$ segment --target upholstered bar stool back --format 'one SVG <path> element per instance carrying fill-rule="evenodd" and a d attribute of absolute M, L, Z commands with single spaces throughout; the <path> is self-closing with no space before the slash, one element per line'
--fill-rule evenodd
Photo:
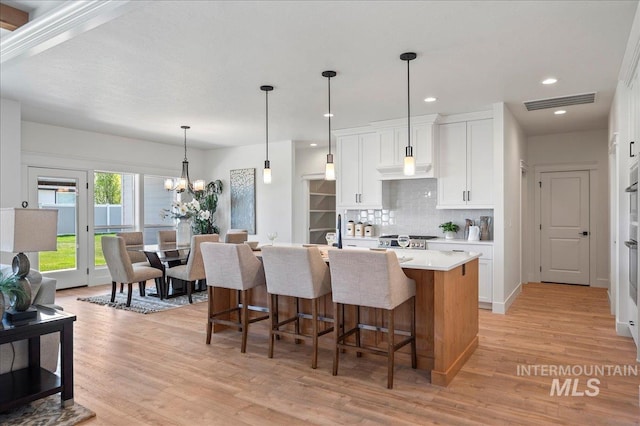
<path fill-rule="evenodd" d="M 140 264 L 132 264 L 126 249 L 124 238 L 115 236 L 103 236 L 101 239 L 102 250 L 112 279 L 112 289 L 111 302 L 115 302 L 116 284 L 118 282 L 128 284 L 128 293 L 126 306 L 130 306 L 132 294 L 132 282 L 138 282 L 141 296 L 145 296 L 145 285 L 147 280 L 151 279 L 155 279 L 157 288 L 160 288 L 163 270 Z"/>
<path fill-rule="evenodd" d="M 391 389 L 393 385 L 393 376 L 394 354 L 399 348 L 407 344 L 411 343 L 412 367 L 416 369 L 415 332 L 415 281 L 405 275 L 394 252 L 379 252 L 360 250 L 329 250 L 332 282 L 332 296 L 334 304 L 334 319 L 338 325 L 342 322 L 340 305 L 354 305 L 358 307 L 355 327 L 347 331 L 340 331 L 338 326 L 334 332 L 335 340 L 333 374 L 337 376 L 340 349 L 355 348 L 357 353 L 363 352 L 381 354 L 380 349 L 363 347 L 360 343 L 360 329 L 375 329 L 388 333 L 388 346 L 382 353 L 388 356 L 388 374 L 387 387 Z M 395 340 L 395 308 L 407 301 L 411 302 L 411 319 L 409 333 L 399 332 L 410 335 L 396 344 Z M 379 308 L 384 310 L 387 324 L 386 328 L 360 323 L 359 316 L 359 307 Z M 356 335 L 356 344 L 347 343 L 346 338 L 354 334 Z"/>
<path fill-rule="evenodd" d="M 239 244 L 243 244 L 244 242 L 248 240 L 248 231 L 241 229 L 229 229 L 225 235 L 225 243 Z"/>
<path fill-rule="evenodd" d="M 317 368 L 317 357 L 318 337 L 332 331 L 334 328 L 326 328 L 320 332 L 318 325 L 319 315 L 318 308 L 319 299 L 331 292 L 331 282 L 329 269 L 317 247 L 298 247 L 266 246 L 261 249 L 264 266 L 269 304 L 270 328 L 269 357 L 272 359 L 275 336 L 288 334 L 296 339 L 312 340 L 312 368 Z M 280 320 L 278 310 L 278 296 L 287 296 L 295 298 L 296 313 L 294 317 Z M 300 318 L 309 318 L 312 322 L 312 330 L 310 335 L 300 333 Z M 299 312 L 299 298 L 309 299 L 311 303 L 311 315 Z M 295 326 L 294 331 L 288 330 L 282 327 L 293 322 Z"/>
<path fill-rule="evenodd" d="M 171 267 L 166 270 L 166 274 L 168 278 L 181 280 L 185 282 L 189 302 L 192 303 L 192 288 L 196 281 L 206 279 L 201 249 L 201 244 L 205 242 L 217 243 L 219 240 L 219 234 L 203 234 L 201 235 L 193 235 L 191 240 L 189 256 L 188 255 L 187 263 Z"/>
<path fill-rule="evenodd" d="M 208 289 L 208 315 L 206 344 L 210 344 L 213 324 L 217 323 L 241 328 L 242 334 L 241 353 L 246 352 L 247 333 L 249 324 L 261 320 L 267 319 L 268 315 L 249 319 L 248 291 L 256 287 L 265 285 L 264 269 L 262 263 L 253 253 L 250 247 L 244 244 L 226 244 L 205 242 L 201 244 L 205 273 Z M 238 290 L 240 303 L 234 307 L 220 311 L 215 311 L 214 294 L 214 287 L 219 287 Z M 220 317 L 237 311 L 239 317 L 237 323 Z M 254 310 L 264 311 L 267 309 L 254 308 Z"/>

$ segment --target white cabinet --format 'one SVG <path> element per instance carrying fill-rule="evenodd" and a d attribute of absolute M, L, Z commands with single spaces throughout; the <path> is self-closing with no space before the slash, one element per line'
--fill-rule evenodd
<path fill-rule="evenodd" d="M 493 246 L 487 243 L 477 244 L 467 241 L 463 243 L 453 243 L 427 242 L 427 248 L 431 250 L 454 251 L 456 250 L 470 252 L 477 252 L 481 253 L 479 260 L 479 273 L 478 282 L 479 302 L 486 304 L 479 307 L 483 308 L 491 308 L 492 298 L 493 268 Z"/>
<path fill-rule="evenodd" d="M 439 128 L 437 165 L 438 169 L 438 208 L 493 208 L 493 119 L 488 119 L 441 124 Z"/>
<path fill-rule="evenodd" d="M 352 209 L 382 209 L 382 187 L 379 175 L 376 169 L 379 150 L 379 142 L 375 131 L 366 133 L 346 134 L 338 137 L 337 142 L 336 168 L 337 196 L 337 210 Z"/>
<path fill-rule="evenodd" d="M 409 177 L 403 175 L 404 160 L 407 143 L 407 130 L 406 119 L 402 125 L 401 120 L 392 120 L 394 121 L 371 123 L 376 128 L 379 142 L 379 155 L 377 168 L 383 179 L 405 179 Z M 434 177 L 434 142 L 436 129 L 434 124 L 436 116 L 426 116 L 429 118 L 419 117 L 411 121 L 429 121 L 412 124 L 411 129 L 411 144 L 416 165 L 416 174 L 409 178 L 423 178 Z M 396 125 L 386 127 L 391 123 Z"/>
<path fill-rule="evenodd" d="M 632 159 L 632 162 L 637 161 L 640 154 L 640 119 L 637 117 L 640 117 L 640 67 L 637 68 L 633 77 L 628 87 L 628 121 L 629 143 L 629 155 Z"/>
<path fill-rule="evenodd" d="M 367 237 L 343 237 L 343 247 L 350 247 L 373 248 L 377 248 L 379 243 L 377 238 Z"/>

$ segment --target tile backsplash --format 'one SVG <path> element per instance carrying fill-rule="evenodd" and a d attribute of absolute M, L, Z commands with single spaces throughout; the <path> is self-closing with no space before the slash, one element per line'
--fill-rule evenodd
<path fill-rule="evenodd" d="M 411 234 L 443 236 L 443 232 L 438 226 L 443 223 L 450 221 L 461 226 L 456 237 L 463 238 L 465 219 L 471 219 L 479 226 L 480 216 L 493 216 L 493 209 L 436 209 L 437 199 L 437 179 L 407 179 L 383 181 L 382 185 L 383 205 L 383 210 L 350 210 L 344 211 L 345 223 L 350 220 L 373 224 L 376 236 L 387 234 Z"/>

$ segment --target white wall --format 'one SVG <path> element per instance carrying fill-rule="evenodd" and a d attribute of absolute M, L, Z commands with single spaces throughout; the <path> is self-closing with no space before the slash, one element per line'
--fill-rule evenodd
<path fill-rule="evenodd" d="M 522 261 L 521 244 L 522 233 L 521 212 L 521 202 L 522 194 L 521 181 L 523 177 L 521 171 L 521 160 L 526 161 L 526 138 L 520 126 L 509 110 L 505 106 L 503 127 L 504 131 L 504 161 L 503 165 L 504 173 L 504 251 L 503 255 L 504 267 L 502 298 L 503 306 L 495 305 L 494 311 L 506 311 L 510 305 L 515 299 L 521 290 L 521 265 Z"/>
<path fill-rule="evenodd" d="M 308 201 L 305 197 L 305 185 L 308 185 L 307 180 L 303 179 L 304 175 L 319 174 L 324 175 L 327 148 L 315 147 L 300 147 L 295 150 L 295 169 L 293 179 L 293 236 L 292 241 L 298 243 L 307 243 L 308 233 L 306 228 L 307 224 L 306 218 Z"/>
<path fill-rule="evenodd" d="M 20 124 L 21 116 L 21 108 L 20 103 L 6 99 L 0 99 L 0 207 L 4 208 L 13 207 L 19 207 L 22 199 L 21 194 L 21 155 L 20 148 L 21 128 Z M 11 253 L 0 253 L 0 263 L 6 264 L 10 264 L 13 257 Z"/>
<path fill-rule="evenodd" d="M 576 169 L 588 164 L 595 164 L 596 169 L 590 174 L 592 178 L 590 184 L 594 189 L 595 200 L 591 200 L 591 205 L 598 207 L 592 213 L 595 217 L 595 229 L 591 229 L 592 241 L 595 240 L 596 260 L 595 277 L 591 276 L 591 284 L 595 286 L 608 287 L 609 279 L 609 259 L 608 162 L 608 132 L 606 128 L 602 130 L 565 133 L 528 137 L 527 142 L 527 152 L 529 167 L 533 169 L 538 166 L 557 165 L 575 165 Z M 530 220 L 528 226 L 530 235 L 535 235 L 534 211 L 535 205 L 535 179 L 530 179 L 529 186 L 529 214 Z M 526 247 L 525 256 L 531 258 L 535 257 L 535 243 L 534 238 L 530 238 Z M 535 270 L 538 265 L 533 265 L 529 272 L 529 281 L 536 281 L 539 277 L 539 273 Z"/>
<path fill-rule="evenodd" d="M 293 237 L 293 223 L 292 216 L 293 206 L 292 187 L 294 163 L 294 149 L 292 141 L 269 142 L 269 158 L 272 170 L 272 183 L 268 185 L 264 184 L 262 178 L 262 171 L 264 167 L 264 145 L 252 145 L 211 150 L 206 152 L 205 161 L 209 165 L 207 181 L 219 179 L 223 182 L 223 192 L 220 196 L 216 215 L 216 222 L 223 236 L 230 227 L 230 189 L 229 185 L 230 171 L 235 169 L 256 168 L 256 235 L 249 238 L 264 243 L 268 242 L 267 233 L 274 231 L 279 232 L 277 241 L 290 242 Z"/>

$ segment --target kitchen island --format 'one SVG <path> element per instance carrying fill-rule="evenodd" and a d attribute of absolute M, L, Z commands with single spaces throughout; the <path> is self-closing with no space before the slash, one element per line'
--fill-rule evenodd
<path fill-rule="evenodd" d="M 393 250 L 398 256 L 405 274 L 416 281 L 416 334 L 417 368 L 430 373 L 431 384 L 447 387 L 478 345 L 478 264 L 479 253 L 427 250 Z M 215 287 L 214 300 L 216 310 L 222 310 L 236 304 L 236 291 Z M 410 312 L 409 307 L 404 305 L 397 310 L 395 322 L 397 329 L 409 330 Z M 371 308 L 361 308 L 360 315 L 362 322 L 381 325 L 381 310 Z M 384 344 L 385 333 L 367 332 L 362 335 L 363 344 L 369 346 L 378 346 Z M 267 296 L 265 287 L 253 290 L 251 305 L 266 306 Z M 321 315 L 332 317 L 333 304 L 330 293 L 320 304 Z M 295 303 L 280 297 L 280 309 L 287 311 L 292 316 L 295 312 Z M 310 312 L 310 307 L 301 299 L 299 308 L 304 312 Z M 344 313 L 347 322 L 351 321 L 354 313 L 348 310 Z M 225 326 L 214 324 L 214 332 L 222 330 Z M 399 352 L 398 360 L 403 362 L 403 356 Z M 329 247 L 318 246 L 325 251 Z M 311 326 L 303 324 L 303 330 Z M 407 352 L 406 359 L 408 365 L 409 357 Z"/>

